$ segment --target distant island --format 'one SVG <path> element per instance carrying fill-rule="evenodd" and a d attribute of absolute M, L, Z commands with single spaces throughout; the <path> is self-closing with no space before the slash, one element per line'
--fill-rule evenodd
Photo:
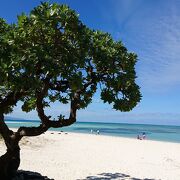
<path fill-rule="evenodd" d="M 5 116 L 5 120 L 26 120 L 22 118 L 18 118 L 9 116 Z"/>
<path fill-rule="evenodd" d="M 17 117 L 5 116 L 5 121 L 14 122 L 12 121 L 23 122 L 40 122 L 40 120 L 35 119 L 37 120 L 32 120 L 20 118 Z"/>

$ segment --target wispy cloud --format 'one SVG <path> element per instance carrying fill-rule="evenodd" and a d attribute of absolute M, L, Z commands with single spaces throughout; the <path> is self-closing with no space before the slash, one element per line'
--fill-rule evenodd
<path fill-rule="evenodd" d="M 118 23 L 120 28 L 120 31 L 117 33 L 119 33 L 124 30 L 124 28 L 129 21 L 131 21 L 131 19 L 133 19 L 135 13 L 136 15 L 136 11 L 137 13 L 143 4 L 145 2 L 142 0 L 135 0 L 137 1 L 131 0 L 122 0 L 120 1 L 116 1 L 115 5 L 113 2 L 114 12 L 113 10 L 114 16 L 115 17 L 119 17 L 116 19 L 116 23 Z"/>
<path fill-rule="evenodd" d="M 113 110 L 109 108 L 105 109 L 101 109 L 98 111 L 92 110 L 94 109 L 89 109 L 86 111 L 80 111 L 80 113 L 78 113 L 78 120 L 83 121 L 91 122 L 93 121 L 98 122 L 96 121 L 103 122 L 124 123 L 149 124 L 176 125 L 180 125 L 180 113 L 163 113 L 159 112 L 147 113 L 135 113 L 131 112 L 131 113 L 128 112 L 124 113 Z"/>
<path fill-rule="evenodd" d="M 180 20 L 180 11 L 179 13 L 180 3 L 168 3 L 168 1 L 158 1 L 161 3 L 146 4 L 144 3 L 142 7 L 142 3 L 128 0 L 127 2 L 123 1 L 124 5 L 122 6 L 127 6 L 127 13 L 124 13 L 125 15 L 119 12 L 121 8 L 120 3 L 113 4 L 115 12 L 117 10 L 116 16 L 116 20 L 119 24 L 119 31 L 115 33 L 119 38 L 123 40 L 130 50 L 135 51 L 139 56 L 139 61 L 137 65 L 138 79 L 143 88 L 147 91 L 157 91 L 161 92 L 172 88 L 180 85 Z M 118 7 L 120 8 L 118 12 Z M 123 26 L 123 31 L 121 30 Z"/>
<path fill-rule="evenodd" d="M 140 55 L 139 69 L 139 78 L 141 82 L 147 90 L 148 89 L 157 91 L 162 91 L 170 89 L 174 86 L 180 84 L 180 22 L 178 22 L 179 17 L 172 14 L 171 13 L 168 17 L 164 17 L 161 19 L 158 18 L 152 22 L 148 25 L 146 30 L 151 29 L 149 32 L 145 32 L 145 36 L 144 39 L 141 35 L 142 40 L 144 40 L 145 45 L 140 51 Z"/>

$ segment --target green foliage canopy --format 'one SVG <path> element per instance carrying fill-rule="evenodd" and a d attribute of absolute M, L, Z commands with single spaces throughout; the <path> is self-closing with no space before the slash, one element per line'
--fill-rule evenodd
<path fill-rule="evenodd" d="M 22 110 L 26 112 L 36 109 L 41 120 L 44 118 L 49 119 L 44 112 L 44 107 L 49 106 L 51 102 L 59 101 L 62 103 L 71 103 L 71 111 L 87 107 L 92 101 L 92 98 L 98 86 L 101 92 L 101 99 L 106 103 L 112 104 L 114 109 L 122 111 L 129 111 L 137 105 L 141 98 L 139 87 L 135 81 L 136 77 L 135 66 L 137 59 L 137 55 L 128 51 L 121 41 L 116 42 L 112 38 L 110 34 L 99 31 L 92 30 L 85 26 L 79 19 L 78 15 L 66 5 L 43 3 L 32 10 L 28 15 L 24 14 L 20 15 L 16 24 L 10 25 L 6 24 L 4 20 L 0 19 L 0 106 L 4 113 L 10 112 L 18 100 L 23 101 Z M 14 102 L 3 104 L 12 94 L 16 97 Z M 63 119 L 63 115 L 59 115 L 59 121 Z"/>

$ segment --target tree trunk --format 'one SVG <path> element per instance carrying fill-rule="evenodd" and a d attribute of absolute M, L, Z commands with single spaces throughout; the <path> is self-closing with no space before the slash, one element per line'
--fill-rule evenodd
<path fill-rule="evenodd" d="M 4 119 L 3 113 L 0 113 L 0 133 L 2 136 L 4 140 L 5 144 L 7 148 L 7 152 L 3 155 L 0 158 L 0 180 L 11 180 L 15 175 L 20 164 L 20 151 L 19 142 L 21 138 L 21 136 L 16 135 L 13 131 L 9 129 L 7 125 L 5 124 Z"/>
<path fill-rule="evenodd" d="M 18 144 L 14 145 L 8 146 L 7 151 L 5 154 L 0 157 L 0 179 L 5 180 L 11 180 L 16 174 L 18 168 L 20 164 L 20 149 Z"/>

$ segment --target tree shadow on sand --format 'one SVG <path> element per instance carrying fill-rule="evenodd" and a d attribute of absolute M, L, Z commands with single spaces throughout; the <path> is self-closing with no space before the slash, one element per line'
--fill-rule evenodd
<path fill-rule="evenodd" d="M 95 176 L 88 176 L 84 179 L 76 179 L 79 180 L 113 180 L 111 179 L 116 180 L 154 180 L 156 179 L 151 179 L 147 178 L 141 179 L 133 177 L 132 177 L 129 175 L 122 173 L 102 173 L 100 174 L 99 174 Z"/>
<path fill-rule="evenodd" d="M 11 180 L 53 180 L 55 179 L 51 179 L 46 176 L 42 176 L 40 173 L 36 172 L 29 171 L 19 170 L 17 173 L 16 177 L 15 177 Z"/>

